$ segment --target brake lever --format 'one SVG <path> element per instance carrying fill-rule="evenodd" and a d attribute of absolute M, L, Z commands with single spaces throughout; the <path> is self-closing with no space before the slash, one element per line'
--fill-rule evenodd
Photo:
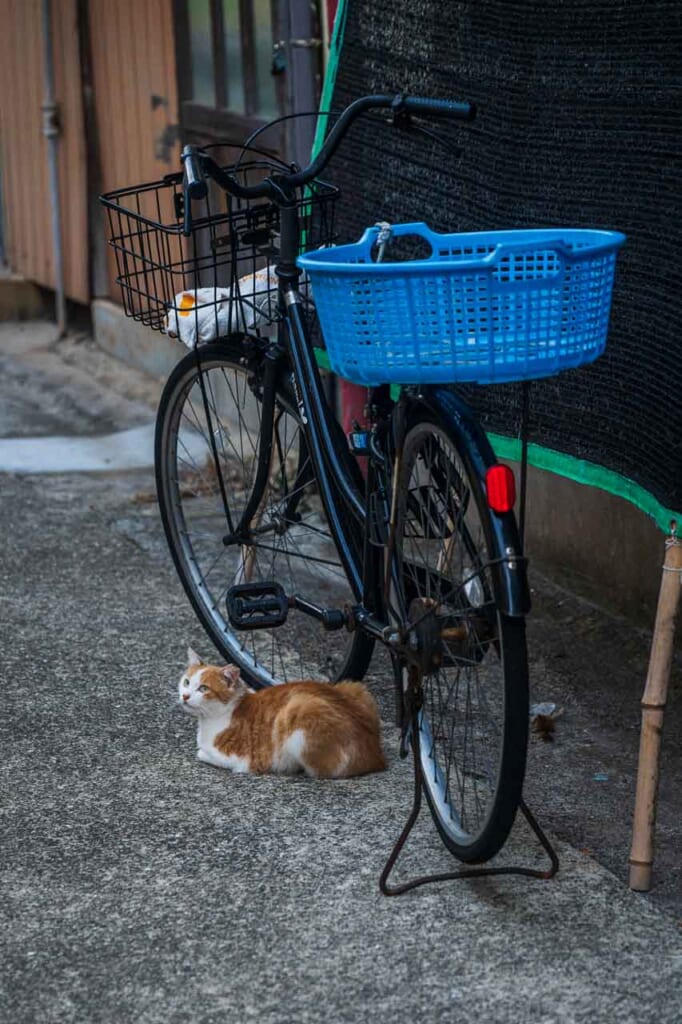
<path fill-rule="evenodd" d="M 439 135 L 435 132 L 421 125 L 412 123 L 407 130 L 424 135 L 440 145 L 452 155 L 456 158 L 460 158 L 463 153 L 463 148 L 453 144 Z"/>
<path fill-rule="evenodd" d="M 462 148 L 454 145 L 423 125 L 415 123 L 411 115 L 404 105 L 404 94 L 398 94 L 391 105 L 391 116 L 389 123 L 401 131 L 419 133 L 439 144 L 456 158 L 460 158 L 463 152 Z"/>
<path fill-rule="evenodd" d="M 401 130 L 408 130 L 412 125 L 412 120 L 410 115 L 405 106 L 405 94 L 397 94 L 391 104 L 391 117 L 390 121 L 391 125 Z"/>

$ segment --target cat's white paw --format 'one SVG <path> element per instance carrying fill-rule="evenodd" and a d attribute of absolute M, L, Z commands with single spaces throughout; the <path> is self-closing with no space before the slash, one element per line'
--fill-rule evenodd
<path fill-rule="evenodd" d="M 233 755 L 228 755 L 222 759 L 221 763 L 235 773 L 240 774 L 247 774 L 250 770 L 250 762 L 248 758 L 244 758 Z"/>
<path fill-rule="evenodd" d="M 224 755 L 215 749 L 209 750 L 199 747 L 197 750 L 197 758 L 201 761 L 216 767 L 228 769 L 236 773 L 249 773 L 249 759 L 239 757 L 232 755 Z"/>

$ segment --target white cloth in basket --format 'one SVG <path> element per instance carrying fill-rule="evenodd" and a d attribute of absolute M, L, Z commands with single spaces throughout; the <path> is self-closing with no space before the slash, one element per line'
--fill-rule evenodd
<path fill-rule="evenodd" d="M 180 292 L 175 297 L 173 306 L 168 312 L 165 319 L 165 329 L 170 337 L 179 338 L 187 347 L 192 348 L 197 344 L 205 343 L 232 332 L 247 331 L 271 320 L 275 311 L 277 279 L 273 268 L 267 267 L 238 279 L 233 300 L 230 288 L 202 288 Z"/>

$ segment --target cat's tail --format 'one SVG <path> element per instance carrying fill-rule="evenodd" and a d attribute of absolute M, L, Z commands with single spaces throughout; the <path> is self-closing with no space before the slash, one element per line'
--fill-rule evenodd
<path fill-rule="evenodd" d="M 376 701 L 365 685 L 358 682 L 345 681 L 337 684 L 334 688 L 343 697 L 347 708 L 350 712 L 357 728 L 353 753 L 348 769 L 348 774 L 360 774 L 383 771 L 388 767 L 381 743 L 381 725 Z"/>
<path fill-rule="evenodd" d="M 335 691 L 346 697 L 348 706 L 352 709 L 358 708 L 362 716 L 362 720 L 366 720 L 374 726 L 379 724 L 379 714 L 375 699 L 363 683 L 350 681 L 344 681 L 334 685 Z"/>

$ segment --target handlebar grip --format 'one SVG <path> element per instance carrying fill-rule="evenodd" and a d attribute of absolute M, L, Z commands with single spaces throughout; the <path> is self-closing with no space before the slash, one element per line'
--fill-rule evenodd
<path fill-rule="evenodd" d="M 187 197 L 191 199 L 202 199 L 206 197 L 207 193 L 207 186 L 199 156 L 195 151 L 194 147 L 188 145 L 184 147 L 181 158 L 184 166 L 184 186 Z"/>
<path fill-rule="evenodd" d="M 476 117 L 476 108 L 474 104 L 464 101 L 462 102 L 406 96 L 401 98 L 401 107 L 408 113 L 455 118 L 470 121 Z"/>

